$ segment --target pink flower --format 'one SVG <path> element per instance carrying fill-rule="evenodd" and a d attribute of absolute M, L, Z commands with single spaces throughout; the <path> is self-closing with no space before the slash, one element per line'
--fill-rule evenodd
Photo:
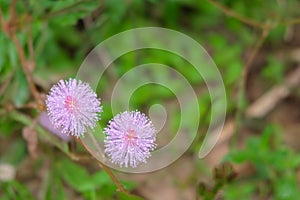
<path fill-rule="evenodd" d="M 130 112 L 126 111 L 115 116 L 109 123 L 108 127 L 104 131 L 107 136 L 105 140 L 105 152 L 110 158 L 112 163 L 117 164 L 121 167 L 125 166 L 126 167 L 130 166 L 134 168 L 141 162 L 146 163 L 146 159 L 151 156 L 150 152 L 156 148 L 155 139 L 156 141 L 156 131 L 152 123 L 146 115 L 137 111 L 132 111 Z"/>
<path fill-rule="evenodd" d="M 78 80 L 69 78 L 71 79 L 67 80 L 62 80 L 56 85 L 52 86 L 49 95 L 47 95 L 46 103 L 48 115 L 51 122 L 56 128 L 61 128 L 62 133 L 66 134 L 70 134 L 76 136 L 76 137 L 83 136 L 86 131 L 89 128 L 93 129 L 100 118 L 100 112 L 102 112 L 102 108 L 100 105 L 100 101 L 95 93 L 88 84 Z"/>

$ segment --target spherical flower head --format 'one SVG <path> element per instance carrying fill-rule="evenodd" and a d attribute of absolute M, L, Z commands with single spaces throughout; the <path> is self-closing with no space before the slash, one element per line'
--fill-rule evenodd
<path fill-rule="evenodd" d="M 61 128 L 62 134 L 70 134 L 76 136 L 76 137 L 83 136 L 86 131 L 89 128 L 93 129 L 100 117 L 100 113 L 102 112 L 102 108 L 100 104 L 100 101 L 95 93 L 88 84 L 78 80 L 69 78 L 69 80 L 61 80 L 55 85 L 51 88 L 49 95 L 47 95 L 46 103 L 48 115 L 51 122 L 56 128 Z"/>
<path fill-rule="evenodd" d="M 155 149 L 156 131 L 152 123 L 146 115 L 137 111 L 132 111 L 130 112 L 126 111 L 115 116 L 109 123 L 108 127 L 104 129 L 106 135 L 105 144 L 105 153 L 109 156 L 112 163 L 117 164 L 121 167 L 125 166 L 126 167 L 130 166 L 134 168 L 141 162 L 146 163 L 146 159 L 151 156 L 150 152 Z"/>

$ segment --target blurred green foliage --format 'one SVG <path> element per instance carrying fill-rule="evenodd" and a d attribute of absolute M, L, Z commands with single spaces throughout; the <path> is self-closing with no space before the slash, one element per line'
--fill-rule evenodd
<path fill-rule="evenodd" d="M 248 139 L 245 149 L 241 150 L 234 150 L 227 155 L 223 160 L 235 163 L 246 163 L 251 164 L 254 168 L 255 172 L 254 176 L 242 178 L 233 184 L 229 184 L 225 190 L 224 196 L 228 199 L 239 199 L 247 196 L 249 199 L 258 198 L 267 198 L 271 196 L 275 199 L 286 199 L 295 200 L 299 198 L 300 193 L 297 181 L 297 177 L 295 175 L 300 164 L 300 156 L 289 147 L 285 145 L 283 145 L 281 137 L 282 132 L 275 126 L 269 125 L 260 136 L 255 137 Z"/>
<path fill-rule="evenodd" d="M 260 31 L 232 17 L 227 17 L 218 9 L 207 1 L 187 0 L 167 0 L 163 1 L 151 0 L 131 0 L 127 1 L 109 0 L 98 1 L 66 0 L 53 1 L 49 0 L 37 1 L 33 0 L 17 1 L 19 31 L 18 37 L 28 57 L 27 35 L 31 34 L 33 39 L 35 67 L 32 73 L 35 81 L 42 93 L 47 93 L 51 85 L 59 80 L 75 76 L 80 65 L 87 54 L 99 43 L 109 37 L 122 31 L 138 27 L 151 26 L 165 27 L 183 32 L 202 44 L 209 52 L 222 74 L 228 99 L 228 116 L 233 115 L 237 109 L 236 91 L 248 52 L 260 36 Z M 258 193 L 264 197 L 270 195 L 276 199 L 297 199 L 299 192 L 295 174 L 300 161 L 299 155 L 283 144 L 276 128 L 270 126 L 259 136 L 248 140 L 245 150 L 231 151 L 226 160 L 236 163 L 250 162 L 256 170 L 253 177 L 229 184 L 224 190 L 224 198 L 229 199 L 241 199 Z M 28 155 L 25 149 L 26 145 L 21 137 L 22 127 L 31 125 L 30 119 L 37 118 L 37 112 L 29 110 L 24 111 L 25 118 L 20 114 L 7 115 L 7 105 L 22 107 L 32 100 L 27 81 L 21 67 L 15 46 L 1 30 L 0 38 L 0 145 L 1 162 L 12 163 L 16 168 Z M 117 79 L 135 66 L 150 62 L 155 62 L 171 66 L 185 76 L 195 90 L 198 91 L 201 121 L 192 123 L 200 123 L 199 136 L 188 153 L 197 153 L 201 139 L 210 121 L 210 97 L 202 79 L 184 59 L 167 52 L 147 49 L 128 53 L 117 59 L 113 67 L 106 72 L 98 87 L 97 91 L 104 103 L 104 111 L 101 123 L 105 124 L 112 116 L 108 95 L 111 91 L 113 82 L 110 76 Z M 58 158 L 48 157 L 54 162 L 48 176 L 44 199 L 67 199 L 70 190 L 86 199 L 122 199 L 134 199 L 121 195 L 117 197 L 115 193 L 116 188 L 104 172 L 91 173 L 84 167 L 68 160 L 59 154 Z M 276 24 L 282 21 L 287 21 L 299 16 L 297 0 L 284 1 L 270 0 L 237 1 L 221 0 L 219 2 L 243 16 L 263 23 L 268 22 Z M 155 103 L 167 103 L 175 98 L 174 94 L 165 87 L 154 85 L 148 85 L 136 90 L 130 101 L 132 109 L 141 109 L 145 110 Z M 270 85 L 281 83 L 289 65 L 278 59 L 271 52 L 266 55 L 267 59 L 263 69 L 256 76 Z M 0 199 L 34 199 L 33 195 L 23 182 L 16 180 L 8 182 L 0 182 Z M 270 32 L 266 42 L 271 49 L 281 43 L 286 32 L 286 26 L 280 25 Z M 175 133 L 180 121 L 180 112 L 174 108 L 170 113 L 171 118 L 167 125 L 167 130 Z M 0 5 L 4 18 L 9 19 L 10 0 L 0 0 Z M 154 75 L 163 79 L 168 78 L 164 71 L 153 71 Z M 43 150 L 51 155 L 54 149 L 43 142 Z M 125 183 L 128 189 L 136 188 L 134 183 Z M 40 128 L 38 132 L 45 139 L 47 134 Z M 65 146 L 55 145 L 66 153 Z M 245 98 L 241 98 L 243 106 L 248 104 Z"/>

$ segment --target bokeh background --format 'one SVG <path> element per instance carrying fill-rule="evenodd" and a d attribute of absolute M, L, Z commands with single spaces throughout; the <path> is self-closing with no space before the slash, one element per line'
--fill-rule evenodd
<path fill-rule="evenodd" d="M 56 1 L 46 0 L 40 1 L 28 0 L 20 1 L 0 0 L 1 13 L 0 50 L 0 199 L 148 199 L 152 200 L 233 199 L 297 199 L 300 195 L 300 157 L 299 153 L 300 145 L 299 137 L 300 123 L 300 70 L 299 66 L 300 58 L 300 26 L 299 0 L 268 0 L 239 1 L 223 0 L 163 0 L 103 0 L 99 1 L 63 0 Z M 139 197 L 130 197 L 116 192 L 116 186 L 79 143 L 62 140 L 40 125 L 40 113 L 35 95 L 43 101 L 51 86 L 61 79 L 75 77 L 80 66 L 87 54 L 98 44 L 111 36 L 126 30 L 146 26 L 164 27 L 179 31 L 198 41 L 209 53 L 221 72 L 227 95 L 227 115 L 224 128 L 216 146 L 210 154 L 203 159 L 198 159 L 198 152 L 210 122 L 210 97 L 204 82 L 201 77 L 186 60 L 168 52 L 150 49 L 134 51 L 120 57 L 106 70 L 96 91 L 103 103 L 104 110 L 100 124 L 104 126 L 112 117 L 110 102 L 111 93 L 117 80 L 125 73 L 136 66 L 151 62 L 159 63 L 171 66 L 188 80 L 197 94 L 201 120 L 190 119 L 190 122 L 199 124 L 198 134 L 192 145 L 184 155 L 171 165 L 159 171 L 143 174 L 127 174 L 113 171 L 126 188 Z M 130 107 L 147 113 L 152 104 L 162 104 L 168 112 L 168 120 L 158 138 L 158 146 L 165 146 L 174 136 L 180 123 L 180 111 L 176 97 L 168 88 L 153 84 L 141 87 L 131 96 Z M 37 87 L 37 95 L 33 94 L 26 73 L 32 77 L 31 82 Z M 163 78 L 170 77 L 155 69 L 151 75 Z M 104 51 L 102 56 L 107 56 Z"/>

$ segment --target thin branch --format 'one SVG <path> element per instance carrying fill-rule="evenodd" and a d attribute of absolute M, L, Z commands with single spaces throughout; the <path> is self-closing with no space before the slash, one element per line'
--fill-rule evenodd
<path fill-rule="evenodd" d="M 17 0 L 12 0 L 9 12 L 10 14 L 10 22 L 13 23 L 14 23 L 17 16 L 16 13 L 16 4 Z"/>
<path fill-rule="evenodd" d="M 31 65 L 33 71 L 35 63 L 34 60 L 35 62 L 35 57 L 33 43 L 32 31 L 33 30 L 29 29 L 28 34 L 28 45 L 29 57 L 30 62 L 31 60 L 32 67 Z"/>
<path fill-rule="evenodd" d="M 38 109 L 42 110 L 46 108 L 41 100 L 39 93 L 33 81 L 30 70 L 30 66 L 32 68 L 34 65 L 34 60 L 31 59 L 27 60 L 24 51 L 16 34 L 14 26 L 17 17 L 16 8 L 16 0 L 13 0 L 10 7 L 10 19 L 6 22 L 3 16 L 1 11 L 0 10 L 1 23 L 3 31 L 7 36 L 11 38 L 16 48 L 18 56 L 20 60 L 22 68 L 24 72 L 30 88 L 30 90 L 38 105 Z M 29 34 L 28 48 L 29 46 L 30 57 L 33 58 L 33 53 L 32 38 Z"/>
<path fill-rule="evenodd" d="M 43 103 L 42 102 L 38 91 L 33 81 L 29 67 L 29 66 L 31 62 L 28 62 L 25 57 L 24 51 L 15 33 L 13 33 L 11 37 L 12 40 L 16 48 L 18 55 L 20 59 L 22 68 L 25 74 L 27 81 L 28 81 L 31 92 L 39 106 L 39 109 L 43 109 L 44 107 Z"/>
<path fill-rule="evenodd" d="M 130 195 L 129 193 L 122 185 L 114 175 L 110 169 L 109 167 L 108 167 L 104 164 L 100 162 L 98 162 L 99 166 L 109 175 L 112 180 L 116 185 L 118 187 L 119 191 L 125 193 L 125 194 Z"/>
<path fill-rule="evenodd" d="M 57 16 L 62 15 L 68 13 L 69 15 L 70 11 L 71 11 L 75 8 L 82 3 L 86 2 L 87 1 L 92 1 L 90 0 L 80 0 L 76 2 L 75 3 L 63 8 L 59 10 L 54 11 L 46 14 L 47 15 L 42 16 L 41 19 L 46 20 L 54 16 Z"/>
<path fill-rule="evenodd" d="M 35 20 L 39 20 L 43 21 L 46 20 L 46 21 L 53 17 L 55 17 L 66 14 L 70 14 L 70 12 L 77 12 L 80 8 L 80 4 L 88 2 L 92 2 L 92 0 L 79 0 L 73 4 L 63 8 L 62 9 L 47 13 L 41 16 L 36 17 L 38 18 L 33 18 L 29 16 L 25 16 L 24 20 L 22 17 L 22 22 L 18 21 L 18 23 L 17 24 L 13 23 L 8 24 L 12 26 L 12 27 L 16 26 L 20 29 L 28 28 L 34 21 Z M 1 9 L 0 11 L 0 17 L 1 15 Z"/>
<path fill-rule="evenodd" d="M 1 82 L 2 85 L 0 87 L 0 96 L 2 96 L 7 89 L 9 85 L 10 84 L 13 77 L 13 73 L 12 73 L 10 74 L 9 74 L 7 78 Z"/>
<path fill-rule="evenodd" d="M 99 166 L 109 175 L 111 179 L 115 184 L 120 192 L 124 193 L 128 195 L 130 195 L 128 191 L 124 188 L 117 178 L 116 178 L 109 167 L 108 167 L 103 163 L 97 159 L 98 163 Z M 89 153 L 89 148 L 79 139 L 75 139 L 86 149 Z"/>
<path fill-rule="evenodd" d="M 224 13 L 227 15 L 232 17 L 246 24 L 263 29 L 265 28 L 265 24 L 261 23 L 246 17 L 239 14 L 225 6 L 220 3 L 215 1 L 216 0 L 207 0 L 208 2 L 212 4 L 219 9 Z"/>
<path fill-rule="evenodd" d="M 294 18 L 296 19 L 292 19 L 287 21 L 281 22 L 282 25 L 289 26 L 293 25 L 298 24 L 300 23 L 300 18 Z"/>
<path fill-rule="evenodd" d="M 243 70 L 241 80 L 243 80 L 243 85 L 242 83 L 243 88 L 245 86 L 245 82 L 247 78 L 248 73 L 253 62 L 255 58 L 256 57 L 259 50 L 264 42 L 270 31 L 270 28 L 265 28 L 262 32 L 262 33 L 253 50 L 249 58 L 245 64 Z"/>
<path fill-rule="evenodd" d="M 246 62 L 243 69 L 241 78 L 240 79 L 238 87 L 238 92 L 237 109 L 235 117 L 236 124 L 234 134 L 232 138 L 232 145 L 235 146 L 236 142 L 236 136 L 240 128 L 243 111 L 242 104 L 243 104 L 243 100 L 246 95 L 245 93 L 246 89 L 246 85 L 248 74 L 250 70 L 250 68 L 264 42 L 266 39 L 271 29 L 271 26 L 267 26 L 267 28 L 263 29 L 262 33 L 254 48 L 251 53 L 249 58 Z"/>
<path fill-rule="evenodd" d="M 2 11 L 0 8 L 0 19 L 2 31 L 6 34 L 7 34 L 7 30 L 8 30 L 7 24 L 4 17 L 2 13 Z"/>
<path fill-rule="evenodd" d="M 9 104 L 5 107 L 8 112 L 12 111 L 12 110 L 27 109 L 37 109 L 37 106 L 35 102 L 30 102 L 21 106 L 16 106 L 12 104 Z"/>
<path fill-rule="evenodd" d="M 25 75 L 27 75 L 26 71 L 28 70 L 24 69 L 24 68 L 27 68 L 24 66 L 27 66 L 25 54 L 21 45 L 18 38 L 17 37 L 15 33 L 14 33 L 10 36 L 16 48 L 21 64 L 21 67 L 22 65 Z"/>

